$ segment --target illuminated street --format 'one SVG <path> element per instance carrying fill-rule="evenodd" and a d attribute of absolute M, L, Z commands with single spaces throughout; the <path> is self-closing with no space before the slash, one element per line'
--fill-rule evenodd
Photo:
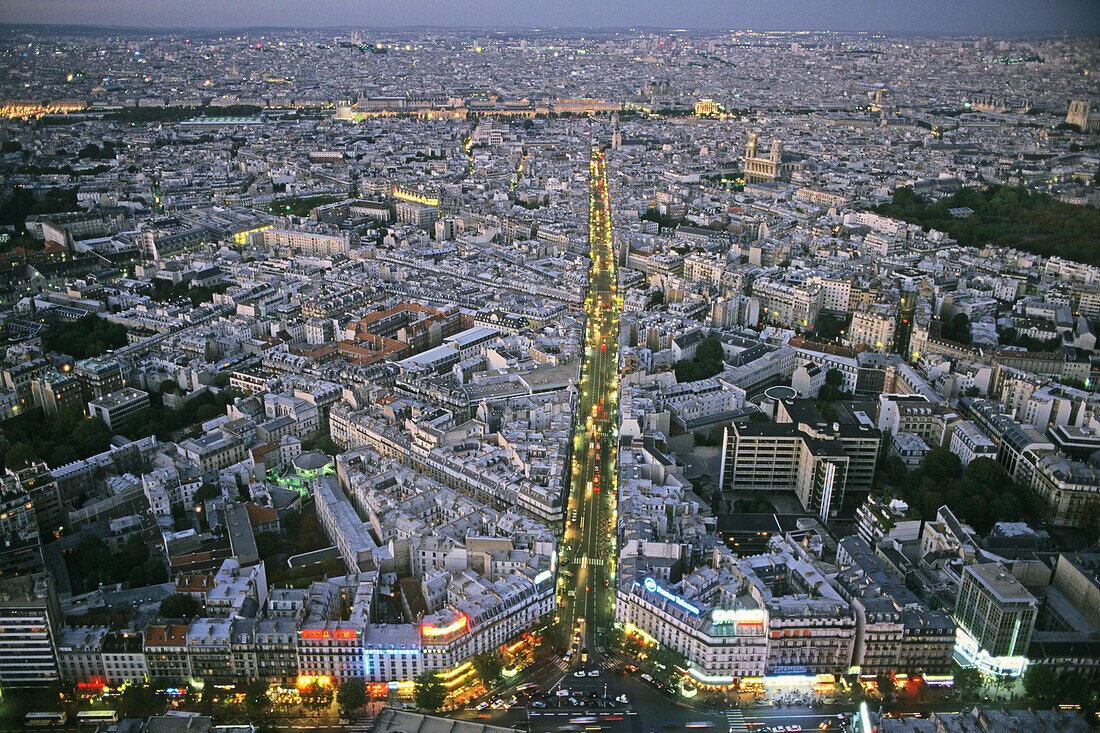
<path fill-rule="evenodd" d="M 591 245 L 588 296 L 585 303 L 587 322 L 584 357 L 575 426 L 571 488 L 567 510 L 561 567 L 561 617 L 582 631 L 579 638 L 575 633 L 571 645 L 573 664 L 581 664 L 586 649 L 595 654 L 598 639 L 609 624 L 612 607 L 615 551 L 614 540 L 618 390 L 618 339 L 621 302 L 617 289 L 604 153 L 593 149 L 589 173 L 590 190 L 589 239 Z"/>

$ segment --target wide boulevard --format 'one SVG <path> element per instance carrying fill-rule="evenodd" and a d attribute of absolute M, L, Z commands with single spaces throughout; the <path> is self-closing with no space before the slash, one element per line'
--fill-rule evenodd
<path fill-rule="evenodd" d="M 582 666 L 588 654 L 594 654 L 611 621 L 614 583 L 618 385 L 618 343 L 621 300 L 617 291 L 617 277 L 612 240 L 605 154 L 597 149 L 592 150 L 589 174 L 589 230 L 590 252 L 589 291 L 585 302 L 586 316 L 585 348 L 576 414 L 571 480 L 559 574 L 561 618 L 580 631 L 572 636 L 570 663 Z"/>

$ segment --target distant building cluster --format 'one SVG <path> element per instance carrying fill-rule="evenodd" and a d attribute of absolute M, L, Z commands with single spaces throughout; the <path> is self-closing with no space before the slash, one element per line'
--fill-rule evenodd
<path fill-rule="evenodd" d="M 678 652 L 697 686 L 723 688 L 829 675 L 918 675 L 945 683 L 954 664 L 1017 677 L 1031 664 L 1095 675 L 1100 665 L 1100 559 L 1082 542 L 1100 518 L 1100 267 L 1088 249 L 985 234 L 1020 187 L 1046 206 L 1100 204 L 1095 44 L 1071 39 L 936 39 L 834 34 L 612 34 L 480 38 L 464 32 L 384 33 L 370 41 L 305 32 L 201 40 L 171 34 L 114 41 L 33 31 L 2 41 L 7 74 L 0 85 L 0 160 L 5 218 L 0 228 L 0 444 L 0 688 L 58 681 L 217 683 L 355 678 L 405 689 L 426 670 L 459 679 L 467 661 L 550 624 L 562 603 L 560 564 L 577 430 L 590 269 L 588 165 L 593 149 L 606 148 L 612 253 L 618 275 L 618 408 L 601 440 L 617 440 L 615 557 L 610 557 L 616 630 Z M 1036 500 L 983 526 L 926 467 L 943 462 L 980 488 Z M 1090 234 L 1075 222 L 1058 241 Z"/>

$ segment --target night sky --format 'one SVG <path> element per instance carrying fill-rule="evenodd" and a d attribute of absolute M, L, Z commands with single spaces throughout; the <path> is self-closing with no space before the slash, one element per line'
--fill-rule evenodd
<path fill-rule="evenodd" d="M 227 28 L 247 26 L 361 27 L 435 26 L 445 28 L 505 27 L 522 28 L 579 27 L 624 28 L 635 26 L 651 28 L 872 31 L 965 34 L 1100 33 L 1100 0 L 399 0 L 0 0 L 0 22 L 82 24 L 158 28 Z"/>

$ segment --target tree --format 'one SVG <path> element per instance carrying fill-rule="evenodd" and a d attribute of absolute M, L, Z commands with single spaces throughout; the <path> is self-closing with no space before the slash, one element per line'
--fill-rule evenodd
<path fill-rule="evenodd" d="M 368 698 L 364 681 L 358 678 L 349 678 L 340 683 L 337 693 L 337 701 L 341 708 L 346 711 L 358 710 L 367 704 Z"/>
<path fill-rule="evenodd" d="M 951 320 L 942 322 L 941 332 L 941 336 L 946 339 L 967 345 L 971 343 L 970 322 L 968 316 L 964 313 L 957 313 Z"/>
<path fill-rule="evenodd" d="M 682 383 L 696 381 L 708 378 L 722 371 L 724 364 L 724 353 L 720 342 L 713 338 L 703 338 L 697 346 L 694 358 L 679 360 L 674 366 L 677 381 Z"/>
<path fill-rule="evenodd" d="M 962 475 L 962 466 L 959 457 L 946 448 L 936 447 L 929 451 L 922 459 L 921 468 L 928 477 L 938 484 L 952 479 L 956 479 Z"/>
<path fill-rule="evenodd" d="M 851 694 L 853 702 L 861 701 L 867 698 L 866 688 L 858 678 L 858 677 L 851 682 Z"/>
<path fill-rule="evenodd" d="M 282 522 L 284 529 L 286 535 L 292 537 L 297 535 L 300 529 L 302 523 L 301 516 L 298 510 L 294 509 L 290 509 L 283 518 Z"/>
<path fill-rule="evenodd" d="M 892 674 L 885 672 L 879 672 L 876 677 L 876 685 L 880 694 L 884 697 L 895 692 L 896 687 L 894 678 Z"/>
<path fill-rule="evenodd" d="M 119 324 L 111 323 L 95 314 L 89 314 L 73 322 L 63 323 L 48 331 L 43 338 L 43 343 L 46 349 L 70 355 L 77 359 L 81 359 L 99 356 L 109 348 L 115 348 L 125 345 L 127 340 L 125 327 Z"/>
<path fill-rule="evenodd" d="M 439 710 L 443 705 L 447 696 L 447 691 L 437 675 L 433 672 L 426 672 L 415 679 L 414 686 L 414 699 L 418 708 L 432 712 Z"/>
<path fill-rule="evenodd" d="M 832 368 L 825 373 L 825 382 L 819 391 L 818 396 L 819 401 L 827 403 L 836 401 L 842 399 L 847 399 L 851 397 L 850 393 L 842 389 L 844 378 L 842 373 L 838 369 Z"/>
<path fill-rule="evenodd" d="M 195 505 L 199 505 L 208 500 L 220 497 L 222 493 L 218 486 L 208 483 L 203 483 L 195 493 L 193 498 Z"/>
<path fill-rule="evenodd" d="M 714 338 L 705 338 L 700 341 L 696 351 L 696 358 L 701 361 L 721 361 L 724 357 L 724 353 L 720 342 Z"/>
<path fill-rule="evenodd" d="M 538 637 L 536 648 L 536 655 L 542 657 L 548 657 L 562 652 L 565 648 L 568 637 L 568 628 L 563 621 L 548 624 Z"/>
<path fill-rule="evenodd" d="M 1042 665 L 1030 665 L 1025 672 L 1023 682 L 1024 688 L 1028 696 L 1040 702 L 1049 704 L 1055 700 L 1059 693 L 1059 681 L 1057 675 L 1050 667 Z"/>
<path fill-rule="evenodd" d="M 112 581 L 110 562 L 111 553 L 105 542 L 96 535 L 86 533 L 80 540 L 74 551 L 74 563 L 82 578 L 85 591 L 95 590 L 100 583 Z"/>
<path fill-rule="evenodd" d="M 110 444 L 111 436 L 111 431 L 101 417 L 92 417 L 79 421 L 72 433 L 72 443 L 77 452 L 83 455 L 94 455 L 106 451 Z"/>
<path fill-rule="evenodd" d="M 687 667 L 686 659 L 678 652 L 662 645 L 658 647 L 649 654 L 649 661 L 654 669 L 654 676 L 663 683 L 673 685 Z"/>
<path fill-rule="evenodd" d="M 1048 194 L 1020 188 L 1007 188 L 992 186 L 983 190 L 966 188 L 930 204 L 910 189 L 896 189 L 891 203 L 876 207 L 875 212 L 918 224 L 923 228 L 944 231 L 962 246 L 980 246 L 990 244 L 1013 247 L 1044 256 L 1056 255 L 1088 264 L 1096 264 L 1100 259 L 1095 247 L 1100 227 L 1100 210 L 1092 206 L 1080 206 L 1058 201 Z M 950 212 L 957 207 L 969 207 L 974 213 L 964 219 L 955 218 Z"/>
<path fill-rule="evenodd" d="M 1078 704 L 1086 711 L 1086 717 L 1091 717 L 1087 713 L 1095 711 L 1098 693 L 1094 680 L 1078 671 L 1064 673 L 1059 679 L 1061 701 Z"/>
<path fill-rule="evenodd" d="M 36 448 L 32 444 L 25 442 L 20 442 L 12 445 L 7 450 L 5 454 L 5 465 L 11 468 L 19 468 L 36 460 L 38 455 Z"/>
<path fill-rule="evenodd" d="M 158 699 L 155 689 L 149 685 L 127 685 L 120 698 L 118 708 L 122 716 L 143 718 L 158 714 L 164 710 L 164 703 Z"/>
<path fill-rule="evenodd" d="M 254 715 L 260 715 L 267 711 L 271 703 L 271 699 L 268 696 L 268 683 L 262 680 L 253 680 L 248 683 L 245 689 L 245 702 L 250 712 Z"/>
<path fill-rule="evenodd" d="M 197 617 L 202 611 L 202 604 L 191 596 L 177 593 L 165 598 L 162 602 L 159 609 L 159 615 L 164 618 L 190 620 Z"/>
<path fill-rule="evenodd" d="M 316 711 L 326 707 L 331 704 L 333 691 L 314 682 L 298 693 L 304 706 L 309 709 Z"/>
<path fill-rule="evenodd" d="M 196 419 L 200 422 L 205 422 L 218 416 L 220 413 L 219 409 L 214 405 L 210 404 L 203 404 L 198 407 L 195 414 Z"/>
<path fill-rule="evenodd" d="M 503 668 L 503 664 L 499 653 L 494 650 L 486 653 L 475 655 L 473 659 L 474 666 L 483 683 L 488 686 L 499 678 Z"/>
<path fill-rule="evenodd" d="M 954 674 L 953 687 L 960 697 L 964 699 L 974 696 L 980 688 L 983 682 L 981 673 L 975 668 L 967 667 L 959 670 Z"/>
<path fill-rule="evenodd" d="M 1012 689 L 1016 682 L 1016 678 L 1009 674 L 1001 674 L 996 677 L 995 682 L 996 688 L 1001 691 L 1006 693 Z"/>

